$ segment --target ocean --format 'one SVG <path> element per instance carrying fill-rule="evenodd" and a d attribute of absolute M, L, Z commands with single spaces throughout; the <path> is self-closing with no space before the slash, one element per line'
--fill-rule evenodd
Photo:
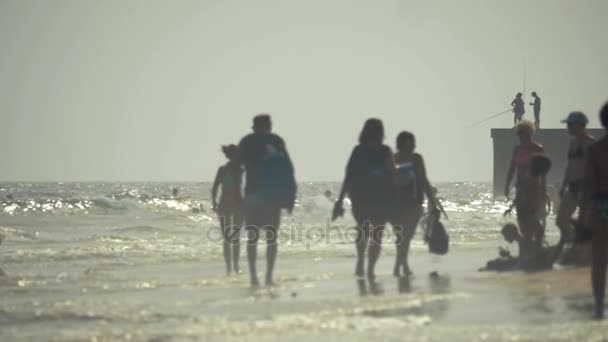
<path fill-rule="evenodd" d="M 410 261 L 415 276 L 399 280 L 391 276 L 395 253 L 391 228 L 387 228 L 381 258 L 377 268 L 378 285 L 354 278 L 354 222 L 349 213 L 333 223 L 329 220 L 333 203 L 323 194 L 328 189 L 336 196 L 341 185 L 336 182 L 300 182 L 297 206 L 292 215 L 283 214 L 279 240 L 279 254 L 275 272 L 276 288 L 250 289 L 243 242 L 240 265 L 244 273 L 226 277 L 217 217 L 210 209 L 210 183 L 0 183 L 0 341 L 105 341 L 292 340 L 345 341 L 377 339 L 401 341 L 592 340 L 608 340 L 608 325 L 591 320 L 592 302 L 588 268 L 557 267 L 551 271 L 532 273 L 515 272 L 501 273 L 477 271 L 490 259 L 497 257 L 499 247 L 510 247 L 499 238 L 500 226 L 515 219 L 502 217 L 509 203 L 493 199 L 490 183 L 445 183 L 436 185 L 449 218 L 443 221 L 450 236 L 450 251 L 446 256 L 429 255 L 419 230 L 413 242 Z M 556 242 L 558 234 L 551 214 L 547 228 L 547 241 Z M 260 243 L 258 269 L 263 278 L 265 243 Z M 173 187 L 180 191 L 175 198 L 171 195 Z"/>

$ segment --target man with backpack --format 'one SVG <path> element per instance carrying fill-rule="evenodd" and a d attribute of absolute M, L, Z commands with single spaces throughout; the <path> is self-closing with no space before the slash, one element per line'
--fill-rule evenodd
<path fill-rule="evenodd" d="M 278 248 L 277 241 L 281 210 L 286 208 L 290 214 L 295 204 L 296 185 L 293 166 L 283 140 L 280 136 L 272 133 L 271 117 L 267 114 L 259 114 L 253 118 L 253 133 L 246 136 L 240 141 L 238 161 L 245 166 L 246 178 L 244 208 L 245 221 L 248 236 L 247 251 L 250 273 L 251 285 L 255 287 L 259 285 L 256 268 L 257 250 L 257 244 L 262 230 L 264 230 L 267 247 L 267 256 L 266 285 L 273 285 L 273 272 Z"/>

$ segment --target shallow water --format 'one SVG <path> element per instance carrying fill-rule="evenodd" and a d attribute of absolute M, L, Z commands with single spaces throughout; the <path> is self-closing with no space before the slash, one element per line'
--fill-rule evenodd
<path fill-rule="evenodd" d="M 408 281 L 399 281 L 391 276 L 394 251 L 389 228 L 378 270 L 378 287 L 352 277 L 354 267 L 353 222 L 350 216 L 331 224 L 327 221 L 333 204 L 322 195 L 327 188 L 337 194 L 339 183 L 300 183 L 299 201 L 293 215 L 283 217 L 276 275 L 278 286 L 272 289 L 249 290 L 247 274 L 225 277 L 216 217 L 209 209 L 210 183 L 165 184 L 161 183 L 98 184 L 90 183 L 0 183 L 0 198 L 11 197 L 0 202 L 0 233 L 3 237 L 0 253 L 0 266 L 5 274 L 0 280 L 0 340 L 240 340 L 244 337 L 253 337 L 257 340 L 359 340 L 373 338 L 392 340 L 601 340 L 608 337 L 607 325 L 589 320 L 592 303 L 587 269 L 568 269 L 531 274 L 515 273 L 506 274 L 482 273 L 475 271 L 497 255 L 499 229 L 505 221 L 502 215 L 507 203 L 492 200 L 490 184 L 451 183 L 438 186 L 450 219 L 445 223 L 451 238 L 450 254 L 443 257 L 429 255 L 419 235 L 414 242 L 411 262 L 416 275 Z M 554 224 L 548 226 L 548 239 L 554 241 L 557 234 Z M 263 243 L 258 267 L 264 271 Z M 172 186 L 180 190 L 176 199 L 170 196 Z M 240 267 L 246 268 L 244 250 Z M 428 277 L 437 270 L 439 278 Z"/>

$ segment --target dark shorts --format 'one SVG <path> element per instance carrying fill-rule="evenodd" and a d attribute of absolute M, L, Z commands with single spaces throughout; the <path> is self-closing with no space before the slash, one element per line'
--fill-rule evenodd
<path fill-rule="evenodd" d="M 244 212 L 245 228 L 249 230 L 259 230 L 263 229 L 277 231 L 280 225 L 280 221 L 281 209 L 265 201 L 261 198 L 253 194 L 246 197 L 244 201 Z"/>

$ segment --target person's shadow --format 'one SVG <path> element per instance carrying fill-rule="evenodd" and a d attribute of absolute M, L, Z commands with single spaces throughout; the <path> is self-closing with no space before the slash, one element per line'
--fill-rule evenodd
<path fill-rule="evenodd" d="M 397 285 L 398 291 L 400 294 L 411 293 L 412 290 L 411 285 L 411 278 L 406 276 L 407 277 L 401 277 L 397 278 Z"/>
<path fill-rule="evenodd" d="M 357 279 L 356 282 L 358 288 L 359 294 L 362 297 L 364 297 L 368 295 L 368 292 L 366 280 L 362 279 Z"/>
<path fill-rule="evenodd" d="M 369 283 L 369 289 L 368 291 L 367 280 L 363 279 L 357 279 L 356 282 L 358 288 L 359 294 L 362 298 L 370 294 L 377 295 L 381 295 L 385 292 L 384 291 L 380 283 L 379 283 L 374 280 L 370 280 Z"/>

